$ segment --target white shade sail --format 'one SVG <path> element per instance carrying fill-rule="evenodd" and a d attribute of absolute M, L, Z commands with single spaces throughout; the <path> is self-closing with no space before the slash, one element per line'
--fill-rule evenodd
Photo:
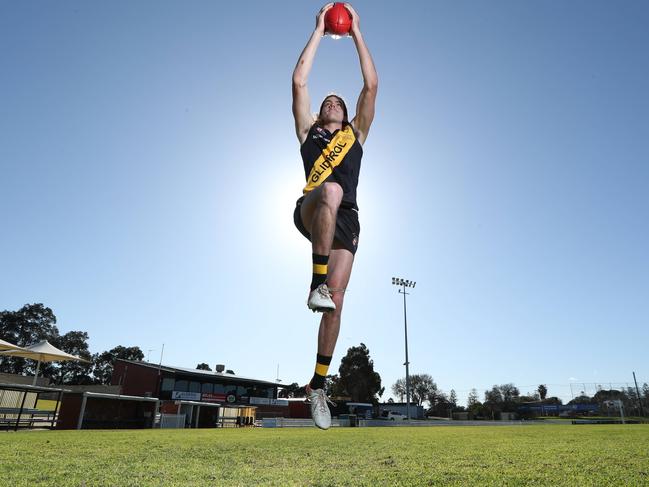
<path fill-rule="evenodd" d="M 18 346 L 4 340 L 0 339 L 0 350 L 23 350 L 22 348 Z"/>
<path fill-rule="evenodd" d="M 0 356 L 9 356 L 26 358 L 42 362 L 63 361 L 73 360 L 77 361 L 88 362 L 88 361 L 77 356 L 69 354 L 51 345 L 48 341 L 45 340 L 33 345 L 23 348 L 18 347 L 14 350 L 9 350 L 4 352 L 0 352 Z"/>
<path fill-rule="evenodd" d="M 45 340 L 28 347 L 11 350 L 0 352 L 0 356 L 6 356 L 26 358 L 38 361 L 37 366 L 33 381 L 33 385 L 36 385 L 36 383 L 41 362 L 66 361 L 79 361 L 89 363 L 89 361 L 67 353 L 55 347 Z"/>

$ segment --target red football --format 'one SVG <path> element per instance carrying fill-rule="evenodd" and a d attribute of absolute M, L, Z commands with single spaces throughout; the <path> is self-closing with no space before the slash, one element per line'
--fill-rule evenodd
<path fill-rule="evenodd" d="M 343 3 L 334 3 L 334 5 L 326 12 L 324 21 L 325 23 L 325 29 L 326 33 L 338 36 L 343 36 L 348 34 L 351 28 L 352 23 L 351 14 L 345 7 Z"/>

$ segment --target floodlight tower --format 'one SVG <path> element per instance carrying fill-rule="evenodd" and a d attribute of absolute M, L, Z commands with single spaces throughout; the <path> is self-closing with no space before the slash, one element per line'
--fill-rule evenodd
<path fill-rule="evenodd" d="M 410 391 L 409 368 L 408 349 L 407 326 L 406 297 L 409 293 L 406 292 L 406 288 L 415 288 L 416 282 L 393 277 L 392 282 L 393 285 L 401 286 L 403 288 L 398 290 L 399 293 L 403 294 L 404 302 L 404 321 L 405 343 L 405 354 L 406 380 L 406 415 L 409 422 L 410 419 L 410 410 L 409 406 L 410 400 Z"/>

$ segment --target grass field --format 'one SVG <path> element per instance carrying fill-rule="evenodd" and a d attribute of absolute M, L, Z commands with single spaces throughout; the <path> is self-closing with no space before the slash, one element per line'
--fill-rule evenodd
<path fill-rule="evenodd" d="M 335 428 L 325 432 L 313 428 L 287 429 L 150 430 L 128 431 L 29 431 L 0 433 L 0 478 L 6 486 L 126 486 L 341 485 L 553 485 L 632 486 L 649 485 L 649 425 L 531 425 L 527 426 L 494 426 L 359 428 Z"/>
<path fill-rule="evenodd" d="M 52 411 L 56 410 L 57 402 L 58 401 L 52 400 L 47 400 L 39 399 L 37 403 L 35 408 L 38 409 Z"/>

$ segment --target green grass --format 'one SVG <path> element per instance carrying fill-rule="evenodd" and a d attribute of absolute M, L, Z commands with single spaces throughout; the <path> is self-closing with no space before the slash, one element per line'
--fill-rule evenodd
<path fill-rule="evenodd" d="M 324 432 L 314 428 L 294 429 L 147 430 L 133 431 L 29 431 L 0 433 L 0 480 L 7 486 L 142 486 L 282 485 L 409 485 L 564 485 L 568 486 L 649 485 L 649 425 L 530 425 L 519 426 L 352 428 L 337 428 Z"/>
<path fill-rule="evenodd" d="M 36 405 L 35 409 L 37 409 L 49 411 L 53 411 L 57 409 L 57 401 L 53 400 L 47 400 L 39 399 Z M 60 407 L 60 402 L 59 405 Z"/>

